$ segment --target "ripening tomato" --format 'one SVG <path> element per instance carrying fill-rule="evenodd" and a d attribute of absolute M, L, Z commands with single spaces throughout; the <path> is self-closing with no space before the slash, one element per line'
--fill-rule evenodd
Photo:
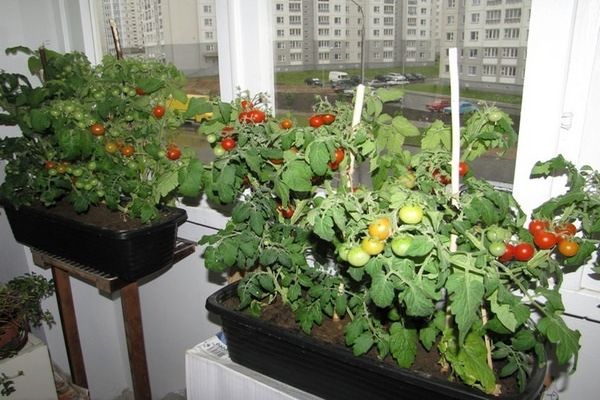
<path fill-rule="evenodd" d="M 309 120 L 309 125 L 314 128 L 317 128 L 323 125 L 324 123 L 323 119 L 321 115 L 313 115 Z"/>
<path fill-rule="evenodd" d="M 115 153 L 118 149 L 118 145 L 114 142 L 107 142 L 104 147 L 105 151 L 111 154 Z"/>
<path fill-rule="evenodd" d="M 323 124 L 328 125 L 329 125 L 335 121 L 336 117 L 335 115 L 329 113 L 322 115 L 323 123 Z"/>
<path fill-rule="evenodd" d="M 384 250 L 385 243 L 383 241 L 370 237 L 365 237 L 361 242 L 361 247 L 364 251 L 370 255 L 376 255 L 380 253 Z"/>
<path fill-rule="evenodd" d="M 289 119 L 283 119 L 280 123 L 280 127 L 283 129 L 288 129 L 292 128 L 293 124 L 291 120 Z"/>
<path fill-rule="evenodd" d="M 343 160 L 345 157 L 345 150 L 342 148 L 337 148 L 335 151 L 335 162 L 338 164 L 340 164 Z"/>
<path fill-rule="evenodd" d="M 166 110 L 164 106 L 160 105 L 156 105 L 152 110 L 153 115 L 158 119 L 161 119 L 164 115 Z"/>
<path fill-rule="evenodd" d="M 123 156 L 130 157 L 135 153 L 135 147 L 129 144 L 128 145 L 124 145 L 120 150 L 120 152 Z"/>
<path fill-rule="evenodd" d="M 543 230 L 540 230 L 535 232 L 533 236 L 534 242 L 538 248 L 543 249 L 549 249 L 555 246 L 557 242 L 557 238 L 555 234 L 551 232 Z"/>
<path fill-rule="evenodd" d="M 44 168 L 47 170 L 54 169 L 56 167 L 56 163 L 55 162 L 51 160 L 46 160 L 44 164 Z"/>
<path fill-rule="evenodd" d="M 135 91 L 138 96 L 141 96 L 145 94 L 144 90 L 142 88 L 138 87 L 137 88 L 136 86 Z"/>
<path fill-rule="evenodd" d="M 439 170 L 440 169 L 435 169 L 432 173 L 433 178 L 441 184 L 443 185 L 447 185 L 451 183 L 451 179 L 446 173 Z"/>
<path fill-rule="evenodd" d="M 286 208 L 280 205 L 278 205 L 277 209 L 282 216 L 286 219 L 289 219 L 293 217 L 295 211 L 294 207 L 290 205 Z"/>
<path fill-rule="evenodd" d="M 248 114 L 248 118 L 249 118 L 251 122 L 257 124 L 262 123 L 266 120 L 266 116 L 264 112 L 260 110 L 256 109 L 252 109 Z"/>
<path fill-rule="evenodd" d="M 249 109 L 253 107 L 254 106 L 252 102 L 249 100 L 242 100 L 240 104 L 243 109 Z"/>
<path fill-rule="evenodd" d="M 463 161 L 462 160 L 459 164 L 459 176 L 463 177 L 468 173 L 470 169 L 469 164 Z"/>
<path fill-rule="evenodd" d="M 546 230 L 548 227 L 548 222 L 544 220 L 533 219 L 529 224 L 528 227 L 529 232 L 533 235 L 538 231 Z"/>
<path fill-rule="evenodd" d="M 179 147 L 175 145 L 170 145 L 166 151 L 165 155 L 168 159 L 172 160 L 176 160 L 180 158 L 182 153 Z"/>
<path fill-rule="evenodd" d="M 99 123 L 95 123 L 89 127 L 90 132 L 95 136 L 103 136 L 105 133 L 105 128 L 103 124 Z"/>
<path fill-rule="evenodd" d="M 230 137 L 225 137 L 221 142 L 221 146 L 224 150 L 229 151 L 230 151 L 236 147 L 236 140 Z"/>
<path fill-rule="evenodd" d="M 381 217 L 383 218 L 378 218 L 368 225 L 368 232 L 370 237 L 376 239 L 383 241 L 389 237 L 391 233 L 391 223 L 390 219 L 386 217 Z"/>
<path fill-rule="evenodd" d="M 370 259 L 371 256 L 365 251 L 363 250 L 361 246 L 353 246 L 349 251 L 347 256 L 349 264 L 355 267 L 362 267 L 366 265 Z"/>
<path fill-rule="evenodd" d="M 407 205 L 402 207 L 399 211 L 398 215 L 401 221 L 406 224 L 418 224 L 422 220 L 424 215 L 423 210 L 420 206 L 414 205 Z"/>
<path fill-rule="evenodd" d="M 533 256 L 535 251 L 532 245 L 528 243 L 524 242 L 517 244 L 514 249 L 514 258 L 517 260 L 522 261 L 526 261 L 530 260 Z"/>
<path fill-rule="evenodd" d="M 563 256 L 568 257 L 572 257 L 576 255 L 579 249 L 579 245 L 577 242 L 570 240 L 565 239 L 561 241 L 558 245 L 558 250 Z"/>
<path fill-rule="evenodd" d="M 505 252 L 499 257 L 499 261 L 504 262 L 508 262 L 513 260 L 514 258 L 515 247 L 513 244 L 507 243 L 505 246 Z"/>
<path fill-rule="evenodd" d="M 577 233 L 577 229 L 575 225 L 572 223 L 567 223 L 567 224 L 556 226 L 554 231 L 557 236 L 558 240 L 559 241 L 573 237 Z"/>

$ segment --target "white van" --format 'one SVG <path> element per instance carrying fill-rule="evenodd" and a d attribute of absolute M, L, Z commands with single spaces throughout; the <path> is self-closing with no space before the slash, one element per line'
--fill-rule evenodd
<path fill-rule="evenodd" d="M 336 82 L 340 80 L 348 79 L 349 77 L 347 73 L 346 72 L 336 71 L 330 71 L 329 74 L 329 81 L 332 82 Z"/>

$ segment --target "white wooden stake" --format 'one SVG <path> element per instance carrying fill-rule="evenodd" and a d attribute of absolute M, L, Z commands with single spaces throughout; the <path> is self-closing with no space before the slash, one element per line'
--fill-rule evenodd
<path fill-rule="evenodd" d="M 452 125 L 451 176 L 451 189 L 454 204 L 458 205 L 458 200 L 460 184 L 459 172 L 460 152 L 460 123 L 459 102 L 460 98 L 459 87 L 458 61 L 457 48 L 449 48 L 449 55 L 450 82 L 451 96 L 451 121 Z M 451 240 L 450 249 L 452 252 L 456 251 L 456 236 L 451 234 Z"/>

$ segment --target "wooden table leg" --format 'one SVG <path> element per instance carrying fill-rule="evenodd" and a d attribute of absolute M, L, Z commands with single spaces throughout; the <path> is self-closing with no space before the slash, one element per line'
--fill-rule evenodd
<path fill-rule="evenodd" d="M 69 278 L 69 274 L 61 269 L 52 267 L 52 272 L 55 285 L 58 304 L 61 322 L 71 374 L 73 381 L 76 385 L 87 388 L 88 386 L 82 352 L 71 289 Z"/>
<path fill-rule="evenodd" d="M 146 358 L 140 302 L 138 286 L 137 282 L 133 282 L 128 284 L 121 289 L 121 299 L 128 352 L 133 385 L 134 395 L 136 400 L 151 399 L 151 392 Z"/>

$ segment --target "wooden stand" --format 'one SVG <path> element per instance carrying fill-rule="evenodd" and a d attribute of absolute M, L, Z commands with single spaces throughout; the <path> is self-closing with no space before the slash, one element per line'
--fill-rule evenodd
<path fill-rule="evenodd" d="M 69 277 L 74 277 L 96 287 L 99 291 L 110 294 L 120 290 L 124 324 L 135 399 L 151 399 L 151 392 L 145 350 L 142 319 L 138 286 L 138 282 L 126 282 L 118 278 L 82 265 L 37 249 L 32 249 L 33 262 L 44 269 L 51 268 L 55 284 L 61 322 L 71 374 L 74 383 L 88 389 L 88 384 L 86 375 L 71 289 Z M 195 242 L 184 239 L 178 238 L 176 245 L 173 264 L 194 252 Z M 164 267 L 168 269 L 172 264 Z"/>

